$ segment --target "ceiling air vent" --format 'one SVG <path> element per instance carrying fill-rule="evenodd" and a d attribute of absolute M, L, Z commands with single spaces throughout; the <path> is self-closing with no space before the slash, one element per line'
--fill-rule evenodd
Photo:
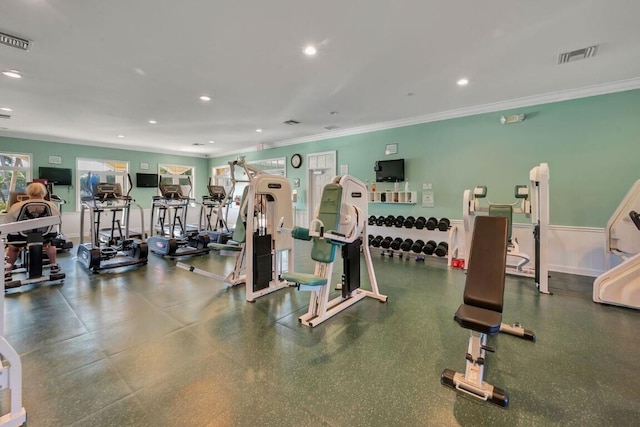
<path fill-rule="evenodd" d="M 22 50 L 28 51 L 31 45 L 31 41 L 20 37 L 15 36 L 0 32 L 0 44 L 2 44 Z"/>
<path fill-rule="evenodd" d="M 333 130 L 338 129 L 341 127 L 337 125 L 332 125 L 324 127 L 324 129 L 329 130 Z"/>
<path fill-rule="evenodd" d="M 595 45 L 584 48 L 572 51 L 559 54 L 558 59 L 558 64 L 562 64 L 572 62 L 579 60 L 586 59 L 595 56 L 599 45 Z"/>
<path fill-rule="evenodd" d="M 0 114 L 0 119 L 10 119 L 11 117 L 10 115 L 4 114 Z"/>
<path fill-rule="evenodd" d="M 300 124 L 300 122 L 295 120 L 291 120 L 293 119 L 289 120 L 288 120 L 282 123 L 289 125 L 295 125 Z"/>
<path fill-rule="evenodd" d="M 202 143 L 194 143 L 191 145 L 196 146 L 203 146 L 206 144 Z"/>

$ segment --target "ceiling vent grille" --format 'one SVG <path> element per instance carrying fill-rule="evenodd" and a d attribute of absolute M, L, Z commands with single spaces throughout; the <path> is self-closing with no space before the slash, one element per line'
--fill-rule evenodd
<path fill-rule="evenodd" d="M 206 144 L 202 143 L 194 143 L 191 145 L 196 146 L 203 146 Z"/>
<path fill-rule="evenodd" d="M 559 54 L 558 59 L 558 64 L 563 64 L 593 57 L 597 53 L 598 45 L 595 45 L 584 48 L 572 51 Z"/>
<path fill-rule="evenodd" d="M 292 119 L 290 120 L 285 121 L 282 123 L 289 125 L 295 125 L 300 124 L 300 122 Z"/>
<path fill-rule="evenodd" d="M 0 32 L 0 44 L 2 44 L 22 50 L 27 51 L 29 50 L 31 45 L 31 41 L 20 37 L 15 36 Z"/>
<path fill-rule="evenodd" d="M 0 119 L 10 119 L 11 117 L 10 115 L 4 114 L 0 114 Z"/>
<path fill-rule="evenodd" d="M 332 125 L 324 127 L 324 129 L 329 130 L 333 130 L 338 129 L 341 127 L 337 125 Z"/>

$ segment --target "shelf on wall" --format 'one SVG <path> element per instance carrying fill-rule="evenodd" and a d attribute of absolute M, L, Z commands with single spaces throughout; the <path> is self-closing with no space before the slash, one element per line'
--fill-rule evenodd
<path fill-rule="evenodd" d="M 404 204 L 416 204 L 417 200 L 417 191 L 381 191 L 379 192 L 368 192 L 368 203 Z"/>

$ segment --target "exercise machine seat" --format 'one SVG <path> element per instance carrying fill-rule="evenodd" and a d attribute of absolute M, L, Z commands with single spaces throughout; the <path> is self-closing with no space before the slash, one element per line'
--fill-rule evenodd
<path fill-rule="evenodd" d="M 47 202 L 39 201 L 27 201 L 21 208 L 17 217 L 17 221 L 23 221 L 33 219 L 48 217 L 53 215 L 50 207 Z M 55 226 L 47 226 L 29 230 L 23 231 L 19 233 L 15 234 L 25 238 L 26 239 L 30 233 L 41 234 L 46 239 L 50 239 L 56 236 L 56 231 Z"/>
<path fill-rule="evenodd" d="M 489 334 L 499 333 L 502 316 L 504 294 L 508 219 L 501 216 L 477 216 L 473 237 L 464 292 L 463 304 L 458 308 L 454 318 L 462 327 Z"/>
<path fill-rule="evenodd" d="M 342 186 L 331 182 L 324 187 L 320 205 L 318 210 L 317 219 L 321 222 L 324 232 L 336 232 L 339 227 L 339 223 L 342 195 Z M 311 254 L 311 259 L 319 263 L 328 264 L 334 263 L 336 249 L 339 243 L 318 237 L 312 237 L 313 244 Z M 327 284 L 329 278 L 306 273 L 288 272 L 281 275 L 283 279 L 300 285 L 311 286 L 323 286 Z M 297 227 L 292 233 L 292 237 L 304 240 L 309 240 L 309 231 Z"/>

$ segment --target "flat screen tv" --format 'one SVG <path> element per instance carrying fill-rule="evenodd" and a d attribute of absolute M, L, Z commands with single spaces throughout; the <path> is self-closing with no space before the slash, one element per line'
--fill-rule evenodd
<path fill-rule="evenodd" d="M 70 186 L 72 185 L 72 170 L 64 168 L 44 167 L 39 167 L 39 179 L 46 179 L 50 183 L 57 185 Z"/>
<path fill-rule="evenodd" d="M 158 178 L 159 180 L 158 174 L 142 173 L 136 173 L 136 187 L 141 188 L 158 188 Z"/>
<path fill-rule="evenodd" d="M 404 159 L 398 159 L 392 160 L 377 161 L 375 165 L 374 169 L 376 173 L 376 182 L 399 182 L 404 181 Z"/>

